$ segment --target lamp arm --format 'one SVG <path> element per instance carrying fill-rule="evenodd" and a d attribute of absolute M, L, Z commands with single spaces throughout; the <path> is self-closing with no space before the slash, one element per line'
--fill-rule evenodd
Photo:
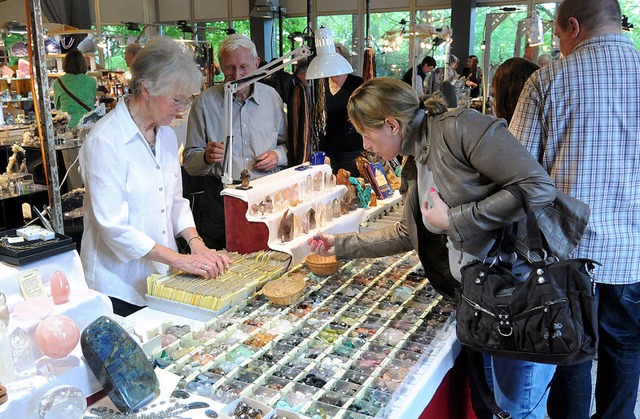
<path fill-rule="evenodd" d="M 225 130 L 226 136 L 224 153 L 222 167 L 223 168 L 222 183 L 226 185 L 233 183 L 232 170 L 233 128 L 233 94 L 240 90 L 257 82 L 289 65 L 293 61 L 297 61 L 312 55 L 309 46 L 303 45 L 298 48 L 283 56 L 253 71 L 244 77 L 224 83 L 224 96 Z"/>
<path fill-rule="evenodd" d="M 224 83 L 225 91 L 230 90 L 232 94 L 278 71 L 291 63 L 307 57 L 311 55 L 310 47 L 303 45 L 298 48 L 283 56 L 278 58 L 263 66 L 253 71 L 244 77 Z"/>

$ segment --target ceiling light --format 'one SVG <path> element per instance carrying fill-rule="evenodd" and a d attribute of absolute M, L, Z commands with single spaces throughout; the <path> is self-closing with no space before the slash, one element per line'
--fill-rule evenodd
<path fill-rule="evenodd" d="M 534 12 L 531 17 L 527 18 L 525 23 L 527 30 L 527 41 L 530 46 L 538 46 L 544 43 L 543 34 L 543 24 L 541 19 L 537 12 Z"/>

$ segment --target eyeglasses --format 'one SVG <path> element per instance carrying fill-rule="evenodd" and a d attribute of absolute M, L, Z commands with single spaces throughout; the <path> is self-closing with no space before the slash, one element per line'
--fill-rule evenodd
<path fill-rule="evenodd" d="M 192 102 L 194 98 L 192 95 L 184 99 L 174 98 L 169 97 L 171 104 L 175 107 L 189 107 Z"/>

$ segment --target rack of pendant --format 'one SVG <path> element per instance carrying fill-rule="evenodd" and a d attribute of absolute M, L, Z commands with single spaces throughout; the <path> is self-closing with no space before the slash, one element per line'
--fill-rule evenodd
<path fill-rule="evenodd" d="M 49 30 L 47 33 L 48 37 L 45 41 L 45 48 L 47 60 L 53 63 L 49 72 L 48 77 L 55 78 L 64 74 L 62 67 L 63 62 L 66 52 L 76 48 L 82 51 L 87 59 L 88 69 L 88 74 L 98 76 L 95 55 L 95 43 L 94 43 L 91 30 L 75 29 L 70 29 L 66 28 L 59 30 Z"/>

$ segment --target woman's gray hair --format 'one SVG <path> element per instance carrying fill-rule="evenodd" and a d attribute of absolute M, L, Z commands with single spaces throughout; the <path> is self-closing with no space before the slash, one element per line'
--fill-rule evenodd
<path fill-rule="evenodd" d="M 181 94 L 189 96 L 199 92 L 202 86 L 202 74 L 195 62 L 192 54 L 184 51 L 178 43 L 168 37 L 160 37 L 150 40 L 136 56 L 135 60 L 129 68 L 132 76 L 130 86 L 131 93 L 135 96 L 141 95 L 141 86 L 144 85 L 152 96 L 172 94 Z"/>
<path fill-rule="evenodd" d="M 254 59 L 258 59 L 258 55 L 255 44 L 248 38 L 242 35 L 238 34 L 230 34 L 219 45 L 217 54 L 218 60 L 221 64 L 221 58 L 226 54 L 235 50 L 240 47 L 245 48 L 250 50 Z"/>

